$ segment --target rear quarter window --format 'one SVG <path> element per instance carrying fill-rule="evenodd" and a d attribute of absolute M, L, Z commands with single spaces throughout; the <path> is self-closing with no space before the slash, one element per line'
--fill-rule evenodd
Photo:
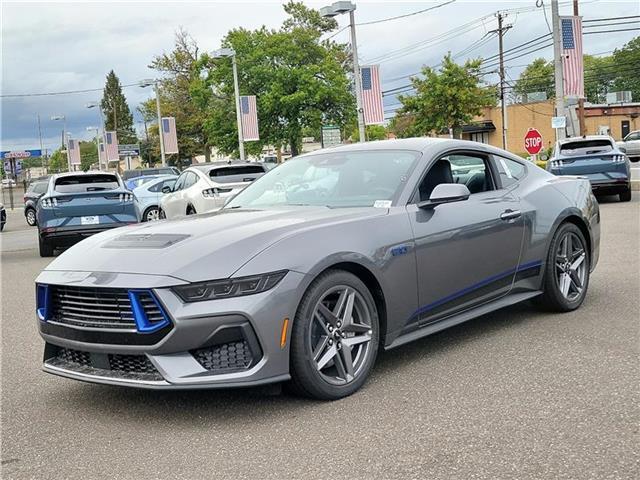
<path fill-rule="evenodd" d="M 107 174 L 93 174 L 91 175 L 74 175 L 61 177 L 55 180 L 54 186 L 54 190 L 59 193 L 77 193 L 94 191 L 111 190 L 119 188 L 120 186 L 118 179 L 115 175 Z"/>

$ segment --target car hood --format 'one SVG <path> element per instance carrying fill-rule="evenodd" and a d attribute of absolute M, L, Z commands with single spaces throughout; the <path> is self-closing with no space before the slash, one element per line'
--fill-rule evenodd
<path fill-rule="evenodd" d="M 229 277 L 252 258 L 281 239 L 305 230 L 320 228 L 340 222 L 347 222 L 369 217 L 385 215 L 388 210 L 373 208 L 356 208 L 332 209 L 324 207 L 293 207 L 271 210 L 222 210 L 209 214 L 191 216 L 176 220 L 146 223 L 115 229 L 92 236 L 72 247 L 50 263 L 46 271 L 106 272 L 158 275 L 169 276 L 190 282 Z"/>

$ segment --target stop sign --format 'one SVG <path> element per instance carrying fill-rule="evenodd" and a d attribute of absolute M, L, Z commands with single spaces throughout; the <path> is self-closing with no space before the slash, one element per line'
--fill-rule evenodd
<path fill-rule="evenodd" d="M 524 145 L 526 150 L 529 154 L 534 155 L 538 154 L 542 149 L 543 145 L 543 141 L 542 136 L 538 130 L 534 128 L 530 128 L 526 134 L 524 138 Z"/>

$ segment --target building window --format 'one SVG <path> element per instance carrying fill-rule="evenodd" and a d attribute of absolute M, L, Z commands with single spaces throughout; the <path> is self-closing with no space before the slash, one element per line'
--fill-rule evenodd
<path fill-rule="evenodd" d="M 478 132 L 474 133 L 470 133 L 470 140 L 473 141 L 481 143 L 488 144 L 489 142 L 489 132 Z"/>

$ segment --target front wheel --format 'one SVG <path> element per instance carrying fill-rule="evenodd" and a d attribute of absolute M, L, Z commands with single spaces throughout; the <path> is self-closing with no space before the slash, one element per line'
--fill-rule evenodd
<path fill-rule="evenodd" d="M 331 270 L 319 277 L 312 283 L 302 299 L 294 320 L 291 339 L 291 374 L 293 389 L 302 395 L 324 400 L 335 400 L 352 394 L 364 384 L 373 366 L 377 355 L 379 338 L 379 323 L 377 310 L 374 299 L 365 284 L 351 273 L 339 270 Z"/>
<path fill-rule="evenodd" d="M 156 221 L 160 219 L 160 212 L 158 207 L 150 207 L 145 210 L 145 211 L 143 215 L 142 220 L 144 222 Z"/>
<path fill-rule="evenodd" d="M 25 213 L 25 215 L 26 221 L 29 226 L 35 226 L 37 222 L 35 209 L 30 208 L 29 207 Z"/>
<path fill-rule="evenodd" d="M 590 271 L 590 257 L 585 238 L 580 229 L 572 223 L 564 223 L 558 228 L 551 242 L 546 263 L 543 284 L 543 294 L 539 298 L 540 305 L 553 311 L 566 312 L 577 309 L 582 303 L 585 297 L 588 287 Z"/>

